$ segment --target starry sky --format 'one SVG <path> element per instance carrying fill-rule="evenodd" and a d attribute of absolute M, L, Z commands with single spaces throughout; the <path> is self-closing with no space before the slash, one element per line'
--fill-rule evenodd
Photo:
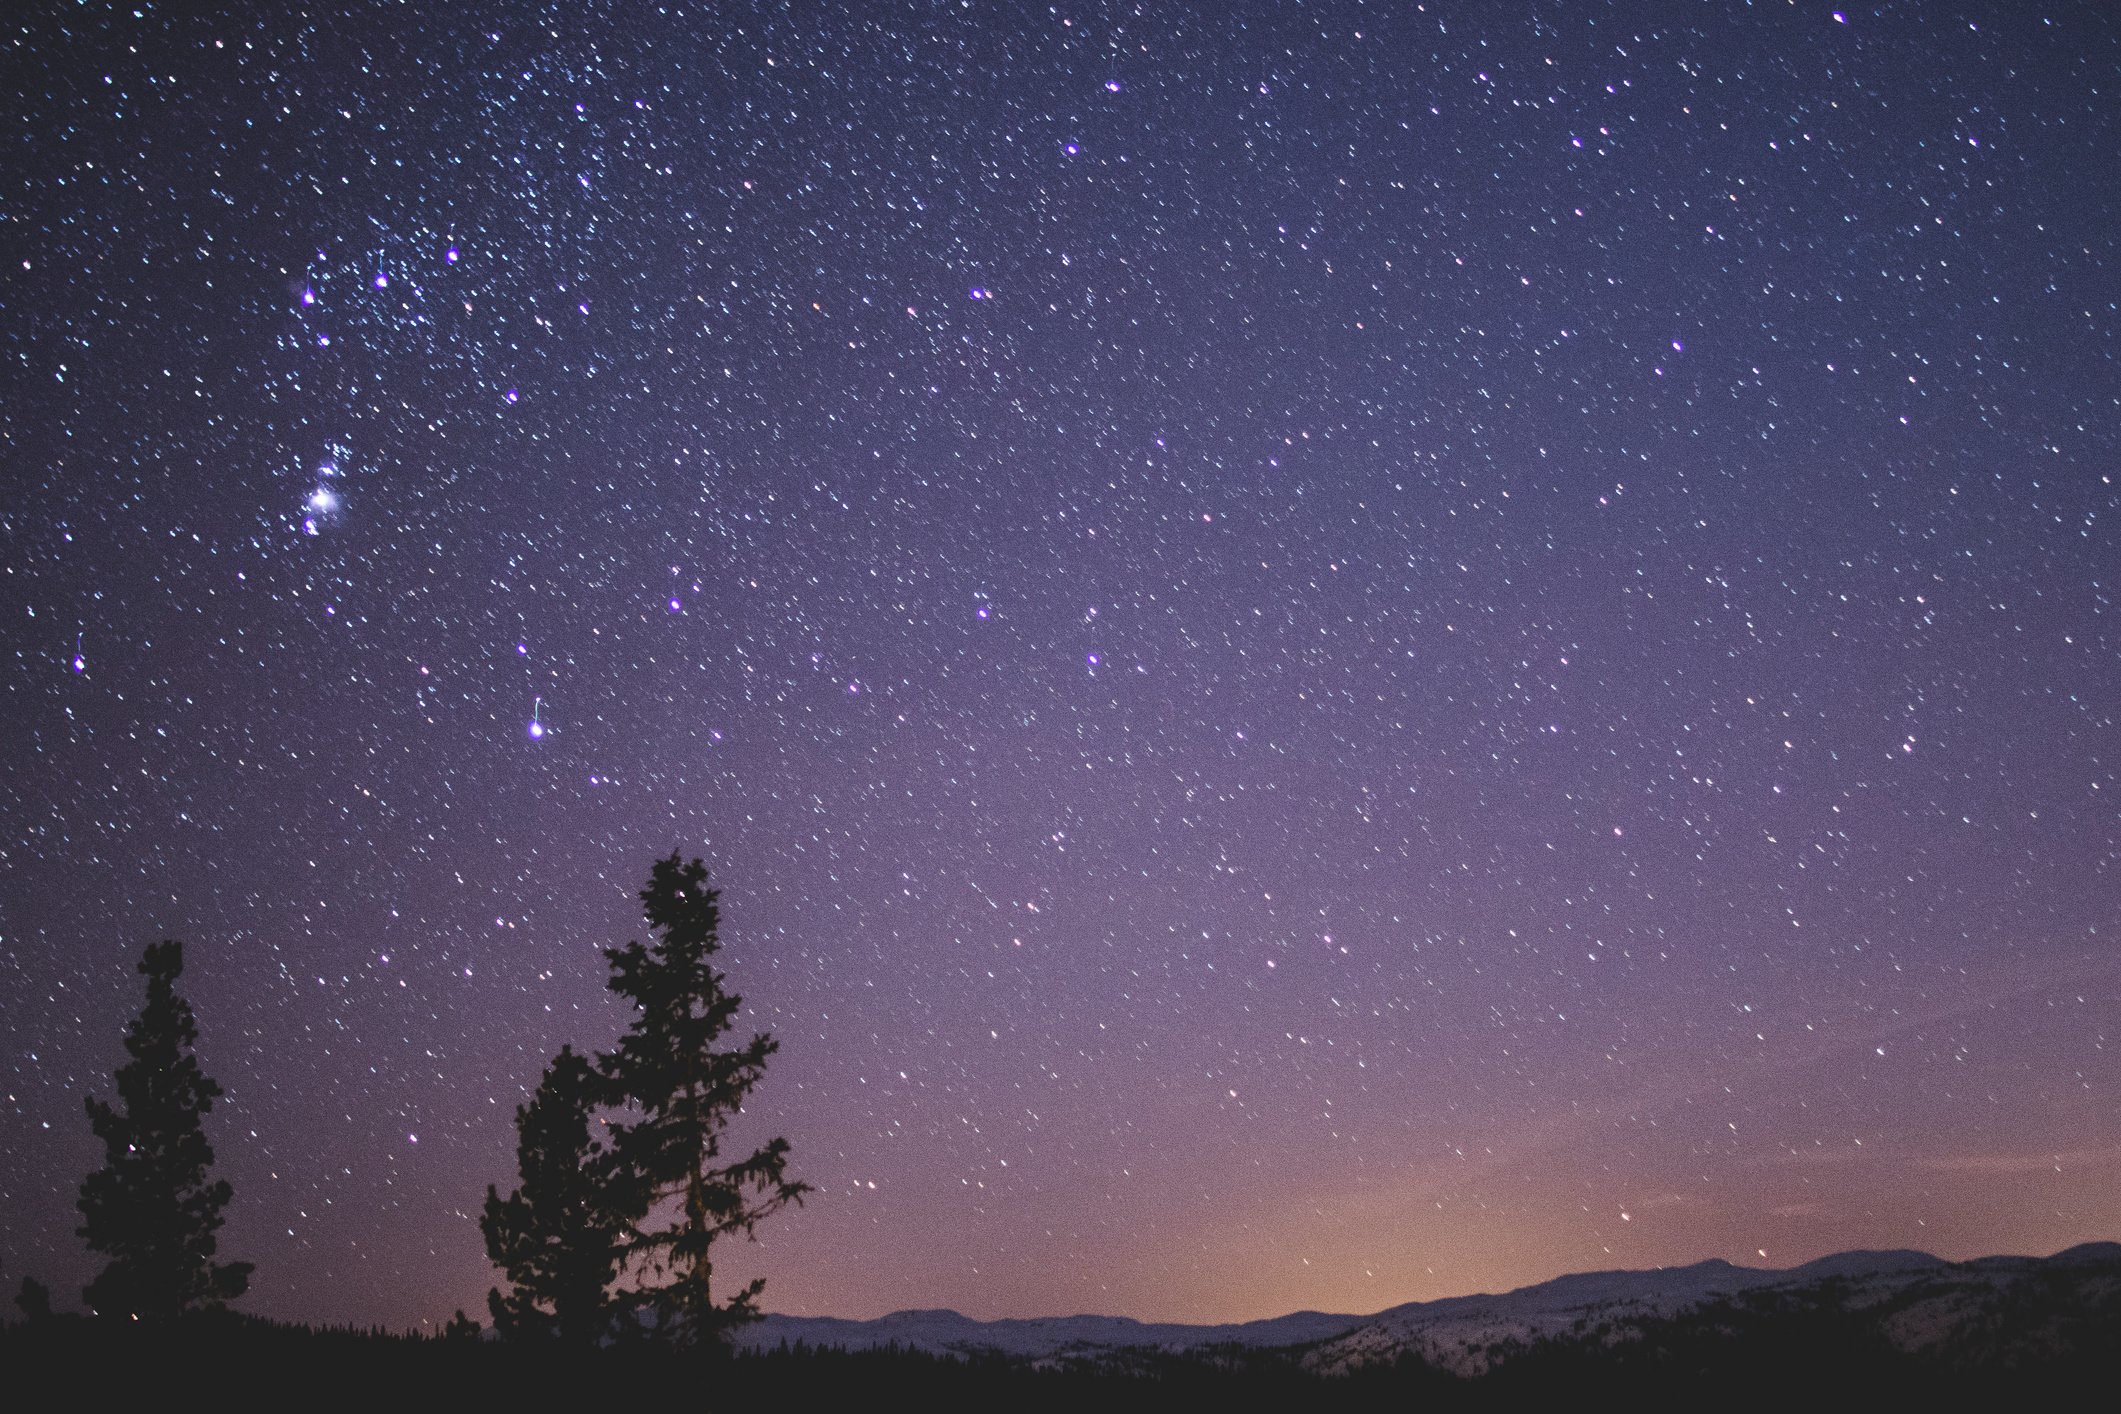
<path fill-rule="evenodd" d="M 484 1302 L 479 1200 L 514 1171 L 512 1114 L 559 1045 L 608 1046 L 625 1022 L 598 949 L 641 935 L 635 892 L 660 854 L 702 854 L 724 888 L 724 959 L 752 1024 L 783 1043 L 738 1136 L 786 1135 L 814 1197 L 726 1255 L 778 1311 L 868 1316 L 906 1307 L 1207 1320 L 1380 1307 L 1595 1268 L 1727 1259 L 1782 1266 L 1855 1245 L 2040 1252 L 2121 1233 L 2121 634 L 2115 616 L 2121 393 L 2121 19 L 2103 5 L 1458 3 L 601 4 L 33 5 L 6 22 L 0 264 L 0 1282 L 35 1273 L 70 1299 L 91 1270 L 72 1208 L 149 941 L 183 938 L 231 1205 L 223 1253 L 257 1263 L 249 1311 L 407 1326 Z"/>

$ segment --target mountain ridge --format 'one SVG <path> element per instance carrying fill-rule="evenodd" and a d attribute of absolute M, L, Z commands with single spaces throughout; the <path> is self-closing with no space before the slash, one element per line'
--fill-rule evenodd
<path fill-rule="evenodd" d="M 1790 1268 L 1753 1268 L 1715 1257 L 1680 1266 L 1573 1273 L 1503 1292 L 1470 1294 L 1405 1303 L 1366 1315 L 1305 1310 L 1247 1322 L 1196 1324 L 1094 1314 L 979 1320 L 947 1308 L 911 1308 L 872 1319 L 770 1315 L 738 1332 L 742 1347 L 765 1350 L 783 1345 L 858 1350 L 892 1347 L 946 1356 L 998 1356 L 1036 1362 L 1098 1361 L 1134 1353 L 1188 1354 L 1224 1348 L 1287 1349 L 1314 1373 L 1345 1373 L 1411 1356 L 1451 1373 L 1474 1377 L 1541 1343 L 1592 1340 L 1623 1343 L 1707 1310 L 1745 1311 L 1749 1304 L 1829 1303 L 1855 1320 L 1877 1322 L 1884 1338 L 1901 1351 L 1935 1351 L 1968 1331 L 1993 1327 L 1993 1312 L 2022 1284 L 2048 1278 L 2074 1282 L 2099 1300 L 2121 1299 L 2121 1242 L 2089 1242 L 2044 1257 L 1999 1255 L 1954 1262 L 1911 1248 L 1836 1252 Z"/>

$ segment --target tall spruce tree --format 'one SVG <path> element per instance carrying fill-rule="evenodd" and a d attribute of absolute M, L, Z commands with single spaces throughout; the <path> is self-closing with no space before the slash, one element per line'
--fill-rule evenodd
<path fill-rule="evenodd" d="M 227 1181 L 207 1181 L 215 1157 L 201 1123 L 223 1089 L 203 1073 L 192 1051 L 198 1036 L 193 1010 L 174 990 L 183 967 L 181 943 L 168 940 L 148 947 L 137 969 L 147 978 L 146 1004 L 124 1034 L 129 1060 L 115 1071 L 119 1107 L 90 1096 L 85 1102 L 92 1129 L 105 1146 L 105 1165 L 83 1180 L 78 1205 L 85 1219 L 77 1234 L 110 1261 L 83 1291 L 90 1308 L 101 1315 L 161 1319 L 235 1299 L 246 1291 L 252 1263 L 215 1263 L 222 1212 L 232 1194 Z"/>
<path fill-rule="evenodd" d="M 564 1046 L 547 1070 L 531 1101 L 517 1109 L 519 1187 L 504 1199 L 490 1185 L 481 1222 L 489 1257 L 502 1269 L 513 1290 L 488 1293 L 496 1331 L 509 1338 L 555 1338 L 571 1345 L 592 1345 L 612 1330 L 613 1305 L 607 1291 L 619 1268 L 631 1227 L 624 1209 L 630 1205 L 616 1197 L 610 1151 L 597 1139 L 597 1111 L 608 1087 L 590 1060 Z"/>
<path fill-rule="evenodd" d="M 656 1312 L 658 1327 L 682 1341 L 720 1345 L 734 1326 L 756 1318 L 763 1279 L 753 1281 L 718 1305 L 711 1285 L 713 1244 L 731 1234 L 753 1235 L 759 1222 L 811 1190 L 786 1176 L 788 1141 L 775 1137 L 740 1160 L 721 1162 L 724 1133 L 779 1046 L 765 1033 L 731 1049 L 718 1049 L 742 1005 L 711 961 L 719 946 L 719 891 L 707 886 L 705 864 L 673 854 L 655 864 L 640 897 L 653 940 L 608 950 L 611 990 L 629 1000 L 638 1013 L 614 1050 L 599 1059 L 628 1120 L 613 1124 L 616 1186 L 638 1214 L 628 1254 L 643 1278 L 636 1298 Z"/>

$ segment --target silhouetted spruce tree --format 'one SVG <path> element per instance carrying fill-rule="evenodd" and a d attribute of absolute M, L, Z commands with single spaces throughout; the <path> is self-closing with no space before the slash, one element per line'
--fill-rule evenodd
<path fill-rule="evenodd" d="M 497 1332 L 509 1338 L 553 1336 L 569 1344 L 593 1344 L 610 1331 L 613 1308 L 606 1290 L 618 1271 L 631 1226 L 622 1204 L 615 1203 L 610 1151 L 596 1138 L 596 1113 L 608 1088 L 591 1061 L 564 1046 L 547 1070 L 531 1101 L 517 1109 L 519 1187 L 504 1199 L 490 1185 L 481 1222 L 489 1257 L 505 1272 L 513 1291 L 492 1290 L 487 1298 Z"/>
<path fill-rule="evenodd" d="M 111 1259 L 83 1292 L 90 1309 L 102 1315 L 160 1319 L 234 1299 L 246 1291 L 252 1263 L 213 1261 L 231 1185 L 207 1179 L 215 1156 L 200 1123 L 222 1088 L 203 1073 L 191 1051 L 198 1037 L 193 1010 L 174 990 L 183 965 L 181 943 L 165 941 L 147 948 L 138 969 L 147 979 L 147 1002 L 124 1036 L 129 1059 L 114 1072 L 120 1108 L 87 1096 L 86 1106 L 93 1131 L 105 1144 L 105 1165 L 83 1181 L 78 1203 L 85 1220 L 78 1232 L 89 1247 Z"/>
<path fill-rule="evenodd" d="M 26 1320 L 33 1322 L 42 1322 L 52 1318 L 51 1293 L 49 1288 L 32 1276 L 24 1276 L 15 1299 Z"/>
<path fill-rule="evenodd" d="M 614 1123 L 615 1192 L 636 1214 L 628 1255 L 644 1279 L 635 1297 L 658 1316 L 658 1328 L 687 1343 L 722 1344 L 733 1326 L 757 1318 L 761 1278 L 716 1304 L 711 1285 L 713 1243 L 732 1233 L 752 1234 L 763 1219 L 811 1190 L 786 1176 L 788 1141 L 776 1137 L 741 1159 L 721 1163 L 723 1135 L 778 1047 L 765 1033 L 731 1049 L 717 1049 L 742 1006 L 711 963 L 718 946 L 718 891 L 707 886 L 705 865 L 674 854 L 656 862 L 640 897 L 653 941 L 607 950 L 611 990 L 631 1001 L 638 1013 L 615 1050 L 599 1059 L 628 1120 Z"/>

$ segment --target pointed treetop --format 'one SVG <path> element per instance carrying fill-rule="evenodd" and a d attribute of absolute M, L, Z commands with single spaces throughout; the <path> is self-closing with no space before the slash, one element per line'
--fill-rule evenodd
<path fill-rule="evenodd" d="M 668 943 L 697 942 L 703 955 L 718 948 L 719 890 L 708 886 L 705 862 L 697 858 L 684 862 L 679 851 L 673 850 L 672 854 L 654 863 L 648 883 L 638 893 L 647 922 Z"/>

